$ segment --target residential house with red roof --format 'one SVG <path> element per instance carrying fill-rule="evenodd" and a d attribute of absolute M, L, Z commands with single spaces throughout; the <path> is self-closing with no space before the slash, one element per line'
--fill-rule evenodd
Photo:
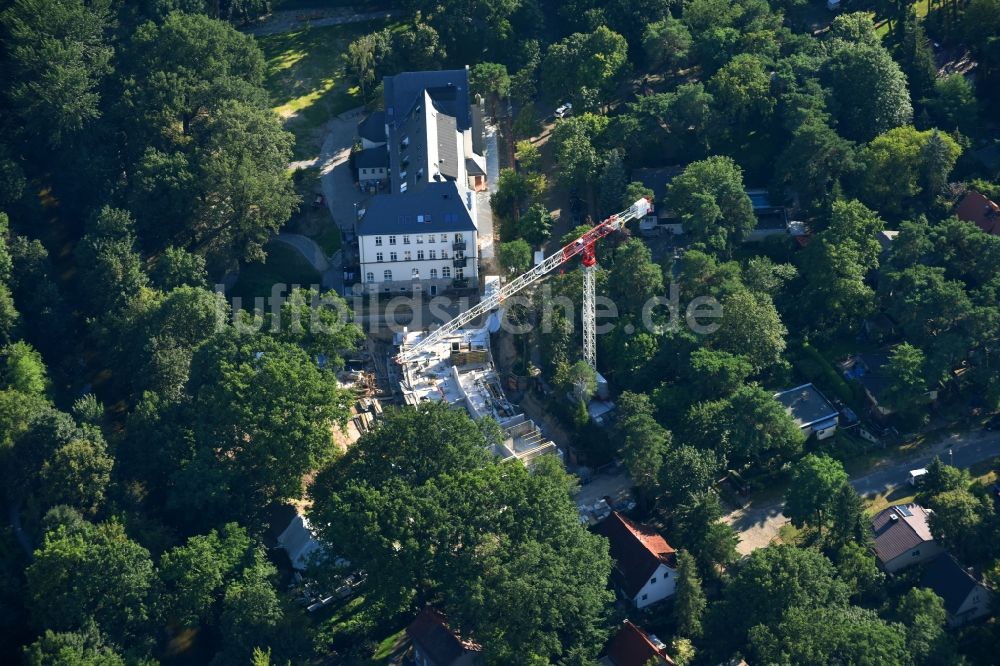
<path fill-rule="evenodd" d="M 994 235 L 1000 235 L 1000 206 L 977 191 L 969 191 L 959 204 L 955 211 L 955 215 L 961 220 L 976 224 L 981 230 Z"/>
<path fill-rule="evenodd" d="M 876 514 L 872 519 L 875 552 L 879 564 L 887 573 L 893 573 L 910 566 L 930 560 L 944 551 L 934 540 L 928 524 L 929 511 L 918 504 L 904 504 L 890 507 Z"/>
<path fill-rule="evenodd" d="M 594 531 L 609 539 L 610 553 L 615 562 L 613 577 L 616 587 L 638 608 L 643 608 L 673 595 L 676 584 L 676 552 L 661 535 L 651 528 L 634 523 L 617 512 L 613 512 L 610 516 L 595 527 Z"/>
<path fill-rule="evenodd" d="M 609 643 L 605 652 L 598 662 L 601 666 L 647 666 L 651 664 L 673 666 L 675 663 L 666 651 L 666 646 L 655 636 L 645 632 L 630 621 L 627 618 Z"/>

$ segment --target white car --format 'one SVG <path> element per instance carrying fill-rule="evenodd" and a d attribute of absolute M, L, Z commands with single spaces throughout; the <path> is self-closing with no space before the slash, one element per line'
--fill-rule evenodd
<path fill-rule="evenodd" d="M 567 102 L 563 104 L 556 108 L 555 113 L 555 118 L 564 118 L 571 115 L 572 109 L 572 104 Z"/>

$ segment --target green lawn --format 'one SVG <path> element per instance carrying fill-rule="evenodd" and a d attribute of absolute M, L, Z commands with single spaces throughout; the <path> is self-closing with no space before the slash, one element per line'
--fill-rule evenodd
<path fill-rule="evenodd" d="M 349 43 L 357 37 L 382 28 L 386 22 L 374 21 L 358 24 L 304 28 L 296 31 L 259 37 L 257 41 L 264 54 L 267 66 L 265 83 L 275 112 L 285 121 L 287 129 L 296 135 L 295 159 L 305 159 L 318 154 L 321 128 L 331 117 L 363 103 L 358 88 L 350 84 L 345 73 L 343 56 Z"/>
<path fill-rule="evenodd" d="M 251 311 L 254 307 L 254 298 L 259 297 L 266 298 L 270 296 L 272 287 L 275 283 L 298 284 L 306 288 L 309 284 L 320 284 L 320 274 L 293 248 L 282 243 L 273 242 L 266 245 L 267 259 L 265 263 L 253 263 L 242 266 L 239 278 L 229 294 L 234 297 L 242 297 L 242 308 Z"/>

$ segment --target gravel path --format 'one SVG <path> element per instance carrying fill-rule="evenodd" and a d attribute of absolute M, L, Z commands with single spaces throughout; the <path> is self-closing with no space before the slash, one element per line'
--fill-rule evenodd
<path fill-rule="evenodd" d="M 356 12 L 349 8 L 330 9 L 288 10 L 274 12 L 251 26 L 242 29 L 247 35 L 262 36 L 293 31 L 308 27 L 317 27 L 365 22 L 380 19 L 388 19 L 396 14 L 392 11 Z"/>
<path fill-rule="evenodd" d="M 973 431 L 952 435 L 931 447 L 915 455 L 900 459 L 889 458 L 877 464 L 865 474 L 851 479 L 851 483 L 860 495 L 864 496 L 873 493 L 884 493 L 908 482 L 908 470 L 925 467 L 937 456 L 947 463 L 952 464 L 951 450 L 954 465 L 961 468 L 967 468 L 977 463 L 1000 456 L 1000 432 Z M 778 534 L 780 528 L 790 521 L 782 512 L 784 504 L 782 500 L 756 506 L 752 504 L 744 509 L 739 509 L 723 517 L 723 521 L 732 525 L 740 534 L 740 543 L 737 549 L 741 554 L 748 554 L 754 550 L 768 545 Z"/>

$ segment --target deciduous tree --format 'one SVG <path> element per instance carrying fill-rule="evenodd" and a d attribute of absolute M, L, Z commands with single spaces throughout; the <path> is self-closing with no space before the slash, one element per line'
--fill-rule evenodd
<path fill-rule="evenodd" d="M 576 33 L 550 46 L 542 63 L 542 80 L 544 88 L 550 97 L 571 100 L 577 108 L 591 110 L 606 99 L 621 76 L 625 73 L 628 62 L 627 52 L 628 46 L 624 37 L 602 25 L 590 33 Z"/>
<path fill-rule="evenodd" d="M 838 121 L 838 130 L 846 138 L 857 141 L 866 141 L 893 128 L 910 122 L 913 112 L 905 76 L 886 50 L 880 45 L 846 44 L 835 49 L 826 67 L 826 77 L 832 92 L 831 100 L 834 114 Z"/>
<path fill-rule="evenodd" d="M 735 245 L 745 239 L 756 224 L 751 202 L 744 189 L 742 169 L 729 157 L 715 156 L 689 165 L 673 180 L 668 188 L 665 202 L 681 219 L 685 229 L 695 241 L 704 243 L 713 251 L 729 254 Z"/>
<path fill-rule="evenodd" d="M 841 463 L 825 454 L 821 455 L 809 454 L 793 465 L 791 482 L 785 498 L 785 513 L 795 526 L 801 526 L 808 523 L 821 530 L 829 518 L 829 513 L 840 490 L 847 482 L 848 477 Z"/>
<path fill-rule="evenodd" d="M 83 523 L 83 529 L 70 531 L 63 525 L 46 534 L 42 546 L 35 552 L 35 560 L 26 570 L 28 604 L 35 624 L 59 632 L 70 632 L 84 629 L 92 622 L 112 640 L 120 644 L 133 645 L 137 638 L 147 635 L 151 592 L 155 581 L 153 565 L 148 551 L 128 537 L 119 523 L 104 523 L 97 525 Z"/>

